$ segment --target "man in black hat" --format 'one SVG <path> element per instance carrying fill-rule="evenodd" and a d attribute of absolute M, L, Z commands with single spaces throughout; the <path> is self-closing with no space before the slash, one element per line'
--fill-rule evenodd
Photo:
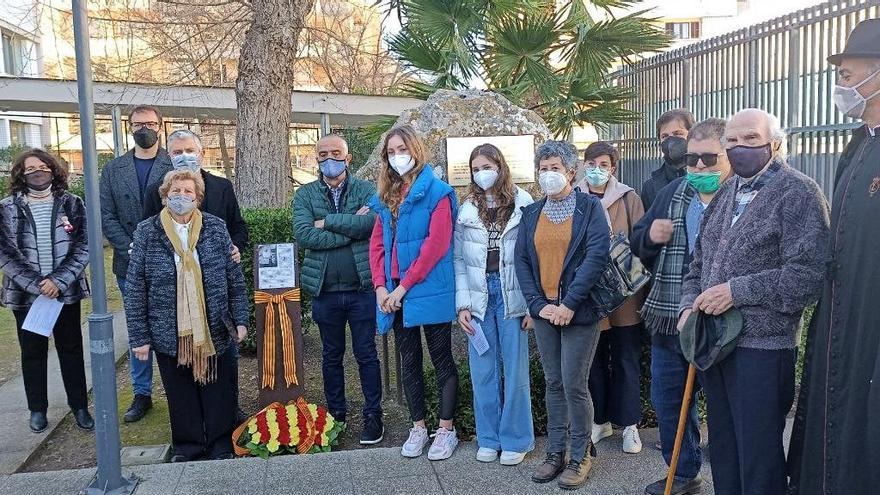
<path fill-rule="evenodd" d="M 831 221 L 831 264 L 821 301 L 810 326 L 804 372 L 789 455 L 791 493 L 804 494 L 844 493 L 851 494 L 876 493 L 880 484 L 880 425 L 877 421 L 880 410 L 880 307 L 876 299 L 880 283 L 880 259 L 877 255 L 880 244 L 880 18 L 861 22 L 851 34 L 844 51 L 827 59 L 837 68 L 838 77 L 833 99 L 840 111 L 862 122 L 843 152 L 836 174 Z"/>

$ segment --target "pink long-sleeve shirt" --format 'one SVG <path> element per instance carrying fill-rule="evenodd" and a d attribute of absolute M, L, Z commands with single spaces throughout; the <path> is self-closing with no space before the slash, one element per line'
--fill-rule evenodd
<path fill-rule="evenodd" d="M 445 255 L 452 241 L 453 231 L 451 205 L 449 197 L 444 197 L 437 204 L 431 215 L 427 237 L 421 246 L 418 257 L 412 263 L 400 283 L 407 291 L 415 285 L 423 281 L 434 267 Z M 383 237 L 383 228 L 381 219 L 377 216 L 371 236 L 369 249 L 370 263 L 374 288 L 387 286 L 384 267 L 386 250 Z M 393 279 L 400 279 L 397 252 L 396 242 L 391 251 L 391 267 Z"/>

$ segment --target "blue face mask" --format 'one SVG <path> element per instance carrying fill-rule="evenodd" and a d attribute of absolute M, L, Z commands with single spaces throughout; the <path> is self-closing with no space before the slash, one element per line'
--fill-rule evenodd
<path fill-rule="evenodd" d="M 193 171 L 198 171 L 200 167 L 199 158 L 197 154 L 191 153 L 183 153 L 171 156 L 172 167 L 176 170 L 181 170 L 185 169 Z"/>
<path fill-rule="evenodd" d="M 344 172 L 346 168 L 346 161 L 331 158 L 327 158 L 319 162 L 319 167 L 321 174 L 325 177 L 332 179 L 336 178 Z"/>
<path fill-rule="evenodd" d="M 586 179 L 589 184 L 595 187 L 599 187 L 606 184 L 609 180 L 611 175 L 610 171 L 597 167 L 593 168 L 587 169 L 586 175 Z"/>

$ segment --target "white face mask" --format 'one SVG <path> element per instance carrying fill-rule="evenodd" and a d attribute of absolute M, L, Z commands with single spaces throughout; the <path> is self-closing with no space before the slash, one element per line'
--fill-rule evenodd
<path fill-rule="evenodd" d="M 547 195 L 555 195 L 561 192 L 569 182 L 568 177 L 561 173 L 554 171 L 545 171 L 539 173 L 539 184 L 543 192 Z"/>
<path fill-rule="evenodd" d="M 401 176 L 405 175 L 408 172 L 413 169 L 415 163 L 411 156 L 406 154 L 397 154 L 388 156 L 389 165 Z"/>
<path fill-rule="evenodd" d="M 865 84 L 875 77 L 880 73 L 879 69 L 859 83 L 850 87 L 844 87 L 839 85 L 835 85 L 833 95 L 834 102 L 839 111 L 846 115 L 856 119 L 860 119 L 864 113 L 868 101 L 876 96 L 880 95 L 880 89 L 867 97 L 863 96 L 858 92 L 858 88 Z"/>
<path fill-rule="evenodd" d="M 497 180 L 498 176 L 498 172 L 494 170 L 482 170 L 473 174 L 473 180 L 484 192 L 492 188 Z"/>

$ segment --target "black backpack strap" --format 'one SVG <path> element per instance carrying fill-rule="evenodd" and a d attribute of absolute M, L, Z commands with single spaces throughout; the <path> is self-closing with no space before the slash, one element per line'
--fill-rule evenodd
<path fill-rule="evenodd" d="M 627 222 L 628 230 L 628 234 L 627 239 L 631 238 L 632 232 L 632 224 L 630 207 L 627 200 L 627 196 L 633 191 L 628 191 L 621 199 L 624 203 Z"/>

